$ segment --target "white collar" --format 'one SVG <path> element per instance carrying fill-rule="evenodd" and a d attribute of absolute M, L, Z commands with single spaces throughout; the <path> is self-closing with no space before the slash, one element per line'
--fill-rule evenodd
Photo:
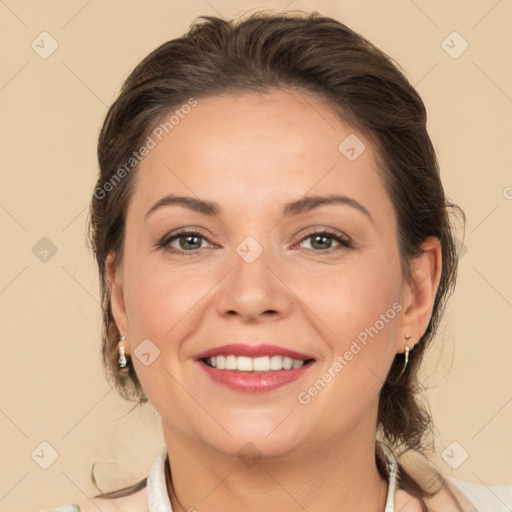
<path fill-rule="evenodd" d="M 167 447 L 164 447 L 159 453 L 151 469 L 147 479 L 147 495 L 149 512 L 172 512 L 172 509 L 167 491 L 165 472 L 165 466 L 168 456 Z M 377 440 L 386 458 L 389 478 L 388 479 L 388 487 L 386 503 L 384 512 L 394 512 L 394 500 L 396 489 L 398 465 L 396 459 L 389 447 Z"/>
<path fill-rule="evenodd" d="M 149 512 L 172 512 L 172 510 L 166 486 L 165 466 L 168 454 L 167 447 L 163 447 L 159 453 L 151 469 L 147 479 L 147 495 Z"/>

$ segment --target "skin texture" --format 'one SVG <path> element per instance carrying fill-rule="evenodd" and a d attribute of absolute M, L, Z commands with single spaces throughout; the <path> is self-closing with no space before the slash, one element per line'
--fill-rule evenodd
<path fill-rule="evenodd" d="M 227 95 L 198 100 L 198 105 L 151 150 L 141 164 L 127 214 L 124 253 L 118 266 L 110 256 L 106 263 L 111 287 L 113 313 L 146 395 L 161 415 L 164 437 L 170 455 L 173 510 L 245 510 L 270 512 L 288 510 L 343 511 L 384 511 L 387 484 L 375 466 L 374 444 L 379 393 L 395 355 L 417 342 L 427 328 L 441 272 L 441 248 L 436 237 L 425 240 L 423 255 L 414 261 L 412 279 L 407 283 L 400 271 L 395 212 L 381 180 L 370 140 L 337 117 L 329 106 L 314 97 L 294 92 L 277 91 L 267 94 Z M 211 381 L 194 357 L 206 349 L 234 342 L 252 344 L 269 343 L 312 355 L 315 361 L 301 379 L 271 392 L 258 394 L 239 393 Z M 402 308 L 307 405 L 296 399 L 326 372 L 364 329 L 371 326 L 397 302 Z M 313 195 L 341 194 L 356 200 L 370 212 L 372 219 L 349 205 L 330 204 L 292 217 L 283 216 L 284 203 Z M 161 207 L 144 217 L 156 202 L 169 193 L 217 202 L 223 211 L 217 216 L 206 216 L 179 205 Z M 337 146 L 350 134 L 355 134 L 367 147 L 357 159 L 350 162 Z M 132 354 L 146 338 L 159 349 L 160 354 L 148 367 Z M 236 250 L 249 235 L 264 251 L 250 264 Z M 157 245 L 167 234 L 185 228 L 205 238 L 174 241 L 166 249 Z M 349 249 L 332 238 L 323 243 L 309 234 L 331 229 L 353 241 Z M 249 468 L 236 453 L 249 442 L 260 460 Z M 412 512 L 420 508 L 402 491 L 396 498 Z"/>

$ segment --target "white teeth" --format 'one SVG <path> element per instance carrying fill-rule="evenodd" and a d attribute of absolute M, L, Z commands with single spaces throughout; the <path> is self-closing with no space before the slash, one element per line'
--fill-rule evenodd
<path fill-rule="evenodd" d="M 225 369 L 228 370 L 236 370 L 237 368 L 237 360 L 236 356 L 232 355 L 229 355 L 225 357 Z"/>
<path fill-rule="evenodd" d="M 251 357 L 238 356 L 236 360 L 236 366 L 239 371 L 252 371 L 253 367 L 253 361 Z"/>
<path fill-rule="evenodd" d="M 252 359 L 252 369 L 255 371 L 269 371 L 270 369 L 270 358 L 269 356 L 265 356 L 263 357 L 259 357 Z"/>
<path fill-rule="evenodd" d="M 283 357 L 278 355 L 270 357 L 270 369 L 273 370 L 279 370 L 283 368 Z"/>
<path fill-rule="evenodd" d="M 273 371 L 294 369 L 302 367 L 305 361 L 277 355 L 275 356 L 265 356 L 253 358 L 244 356 L 237 356 L 233 355 L 223 356 L 218 355 L 207 359 L 208 364 L 214 368 L 219 369 L 255 372 Z"/>

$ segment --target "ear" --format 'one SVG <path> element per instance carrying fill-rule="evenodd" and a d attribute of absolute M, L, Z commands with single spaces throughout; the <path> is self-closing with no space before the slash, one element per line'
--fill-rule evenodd
<path fill-rule="evenodd" d="M 403 353 L 407 344 L 411 349 L 426 331 L 431 317 L 436 294 L 440 281 L 442 269 L 442 252 L 440 240 L 433 236 L 427 238 L 422 245 L 423 253 L 411 261 L 411 277 L 402 290 L 401 303 L 404 307 L 404 311 L 396 347 L 397 353 Z M 411 337 L 409 341 L 405 340 L 408 333 Z"/>
<path fill-rule="evenodd" d="M 117 265 L 115 261 L 115 257 L 113 253 L 109 253 L 105 262 L 105 266 L 106 274 L 109 286 L 112 313 L 119 331 L 121 335 L 127 335 L 128 331 L 128 324 L 123 289 L 123 272 L 122 265 Z M 128 347 L 129 343 L 125 344 L 127 355 L 129 352 Z"/>

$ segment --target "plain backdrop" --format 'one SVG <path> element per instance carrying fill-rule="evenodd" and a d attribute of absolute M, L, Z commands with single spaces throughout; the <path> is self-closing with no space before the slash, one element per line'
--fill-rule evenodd
<path fill-rule="evenodd" d="M 100 317 L 97 270 L 85 243 L 87 209 L 97 174 L 96 145 L 100 125 L 124 78 L 148 52 L 165 41 L 183 34 L 197 15 L 214 15 L 230 18 L 253 8 L 316 11 L 340 20 L 375 43 L 397 61 L 425 101 L 429 115 L 428 128 L 439 155 L 443 182 L 448 196 L 467 213 L 466 235 L 461 249 L 458 283 L 422 376 L 435 424 L 435 461 L 449 476 L 481 484 L 512 484 L 512 269 L 512 152 L 511 148 L 512 100 L 512 0 L 432 1 L 423 0 L 369 1 L 236 1 L 215 0 L 115 1 L 111 0 L 33 1 L 0 0 L 1 63 L 0 78 L 1 181 L 0 194 L 1 251 L 0 280 L 1 347 L 0 360 L 0 512 L 19 511 L 72 502 L 79 497 L 97 492 L 90 480 L 91 465 L 103 490 L 118 488 L 146 477 L 159 449 L 164 446 L 159 416 L 149 404 L 140 411 L 114 393 L 106 382 L 100 364 Z"/>

